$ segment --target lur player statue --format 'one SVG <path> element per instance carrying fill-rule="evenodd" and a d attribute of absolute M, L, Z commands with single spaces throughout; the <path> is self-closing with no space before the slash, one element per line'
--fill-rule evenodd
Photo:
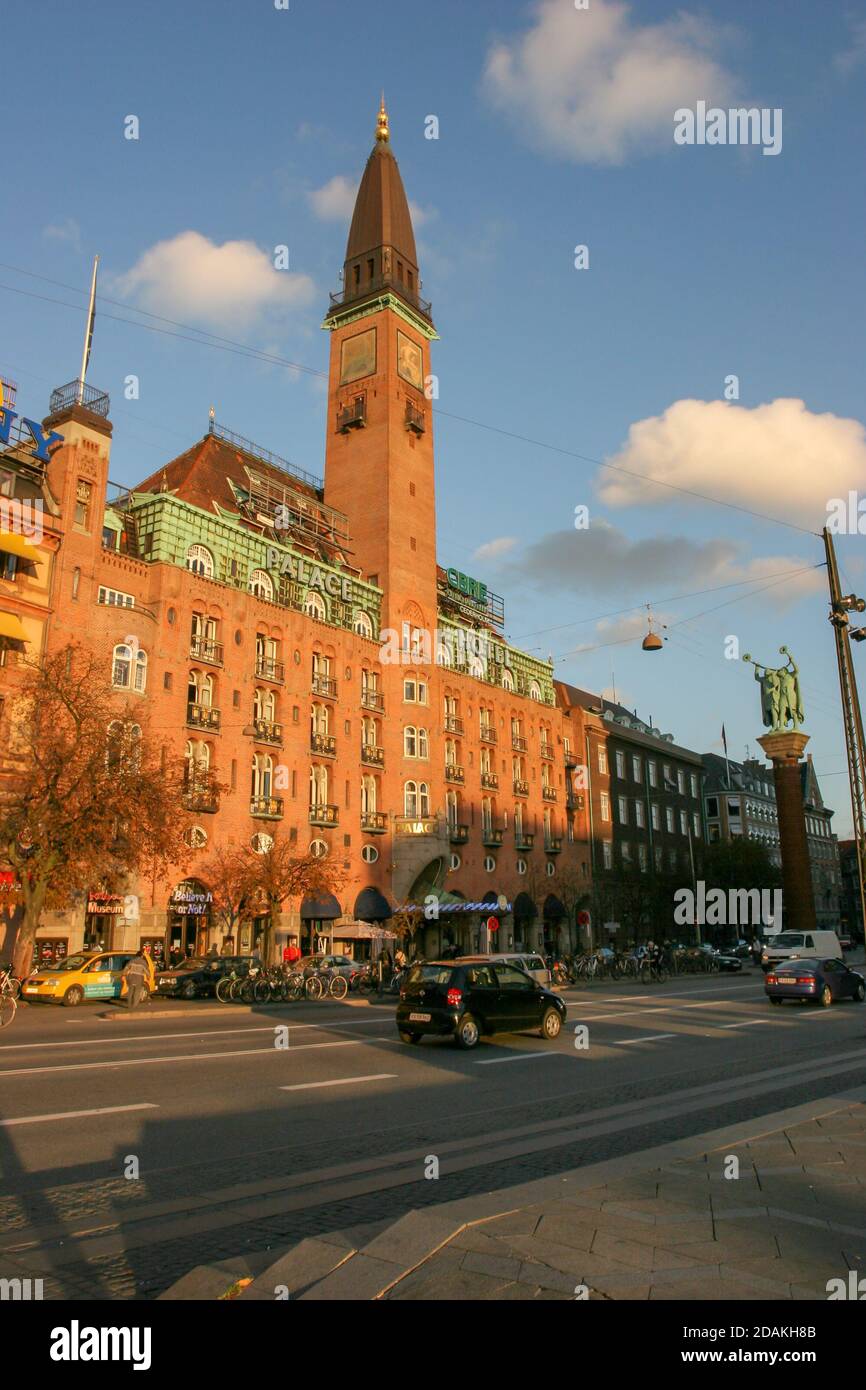
<path fill-rule="evenodd" d="M 743 661 L 755 665 L 755 680 L 760 680 L 763 724 L 774 732 L 783 731 L 789 723 L 795 731 L 803 724 L 804 716 L 798 668 L 785 645 L 778 650 L 787 658 L 786 664 L 778 668 L 770 668 L 753 661 L 749 654 L 744 654 Z"/>

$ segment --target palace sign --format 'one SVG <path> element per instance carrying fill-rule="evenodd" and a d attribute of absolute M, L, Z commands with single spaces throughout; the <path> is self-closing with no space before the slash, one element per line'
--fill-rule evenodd
<path fill-rule="evenodd" d="M 51 445 L 62 441 L 65 436 L 53 431 L 46 435 L 38 423 L 26 417 L 21 417 L 22 423 L 30 433 L 36 446 L 32 451 L 33 455 L 42 462 L 49 462 L 48 450 Z M 18 418 L 18 414 L 8 407 L 0 406 L 0 444 L 9 445 L 11 426 L 14 420 Z"/>

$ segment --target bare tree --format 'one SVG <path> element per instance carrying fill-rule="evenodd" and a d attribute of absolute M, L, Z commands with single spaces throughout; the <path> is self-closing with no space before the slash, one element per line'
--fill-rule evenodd
<path fill-rule="evenodd" d="M 246 919 L 267 914 L 268 922 L 262 947 L 263 960 L 271 960 L 275 942 L 278 919 L 287 900 L 296 897 L 301 898 L 339 891 L 343 882 L 342 875 L 331 861 L 317 858 L 308 853 L 297 854 L 292 844 L 286 838 L 275 838 L 272 845 L 261 854 L 245 846 L 238 854 L 243 902 L 243 915 Z"/>

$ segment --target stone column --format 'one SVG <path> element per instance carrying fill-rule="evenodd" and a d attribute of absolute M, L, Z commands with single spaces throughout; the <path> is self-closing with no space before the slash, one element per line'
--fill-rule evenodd
<path fill-rule="evenodd" d="M 758 741 L 773 766 L 777 810 L 779 825 L 783 883 L 783 929 L 810 932 L 816 929 L 816 918 L 801 787 L 800 765 L 809 736 L 799 732 L 779 731 L 765 735 Z"/>

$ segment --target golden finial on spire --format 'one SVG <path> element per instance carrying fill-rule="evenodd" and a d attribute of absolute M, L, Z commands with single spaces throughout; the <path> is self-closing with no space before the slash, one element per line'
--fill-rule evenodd
<path fill-rule="evenodd" d="M 378 113 L 376 131 L 376 140 L 385 142 L 389 141 L 389 123 L 384 98 L 384 92 L 382 90 L 380 108 Z"/>

